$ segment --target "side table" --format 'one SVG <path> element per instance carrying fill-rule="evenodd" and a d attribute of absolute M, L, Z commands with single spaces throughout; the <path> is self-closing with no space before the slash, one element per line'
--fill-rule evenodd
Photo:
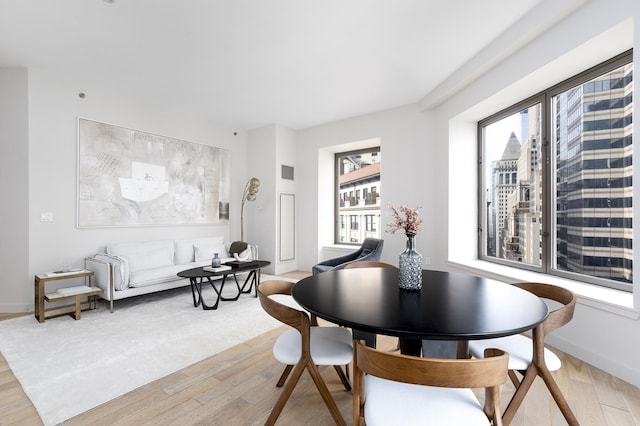
<path fill-rule="evenodd" d="M 97 304 L 96 300 L 96 296 L 102 293 L 102 288 L 91 286 L 91 282 L 94 272 L 86 270 L 78 271 L 41 274 L 35 275 L 34 284 L 34 317 L 41 323 L 47 319 L 69 314 L 79 321 L 83 298 L 87 298 L 88 309 L 95 309 Z M 46 293 L 46 284 L 53 281 L 65 280 L 75 278 L 85 278 L 87 285 L 74 287 L 70 289 L 69 293 L 60 293 L 56 292 Z M 75 303 L 72 305 L 57 306 L 49 309 L 58 310 L 71 307 L 76 308 L 71 312 L 66 312 L 46 317 L 45 314 L 45 301 L 50 302 L 58 302 L 75 298 Z"/>

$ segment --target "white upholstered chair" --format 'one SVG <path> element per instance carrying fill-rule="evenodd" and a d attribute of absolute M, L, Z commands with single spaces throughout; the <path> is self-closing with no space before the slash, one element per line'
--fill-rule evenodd
<path fill-rule="evenodd" d="M 380 351 L 363 345 L 359 340 L 354 345 L 354 383 L 353 424 L 373 426 L 380 425 L 502 425 L 500 410 L 500 387 L 507 379 L 508 354 L 503 351 L 489 348 L 484 359 L 441 359 L 416 357 Z M 482 407 L 471 388 L 485 388 L 485 403 Z"/>
<path fill-rule="evenodd" d="M 292 327 L 280 335 L 274 344 L 273 353 L 276 359 L 286 365 L 285 370 L 277 383 L 278 387 L 285 386 L 266 423 L 273 426 L 304 371 L 308 371 L 330 412 L 336 424 L 342 425 L 346 423 L 320 374 L 317 366 L 333 365 L 343 385 L 347 391 L 351 390 L 351 386 L 341 367 L 350 363 L 353 355 L 352 348 L 352 338 L 350 332 L 343 328 L 333 326 L 327 327 L 315 326 L 311 328 L 309 316 L 306 312 L 293 308 L 282 303 L 282 299 L 276 300 L 280 295 L 290 295 L 293 283 L 285 281 L 275 280 L 261 283 L 258 288 L 258 296 L 263 309 L 271 316 Z"/>
<path fill-rule="evenodd" d="M 533 329 L 533 340 L 523 335 L 514 335 L 494 339 L 469 341 L 469 353 L 476 358 L 481 358 L 485 349 L 491 347 L 503 349 L 509 353 L 509 376 L 516 390 L 504 413 L 503 417 L 505 424 L 510 423 L 537 375 L 542 378 L 559 408 L 569 425 L 575 425 L 579 424 L 562 393 L 550 372 L 559 370 L 561 366 L 561 361 L 556 354 L 544 346 L 545 336 L 553 331 L 569 322 L 572 318 L 575 310 L 576 298 L 574 293 L 564 288 L 548 284 L 538 283 L 516 283 L 515 285 L 534 294 L 543 299 L 554 301 L 560 304 L 560 308 L 552 309 L 545 321 Z"/>

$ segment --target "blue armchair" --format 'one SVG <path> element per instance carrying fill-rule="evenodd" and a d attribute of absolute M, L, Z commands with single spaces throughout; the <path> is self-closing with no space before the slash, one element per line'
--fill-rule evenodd
<path fill-rule="evenodd" d="M 360 248 L 356 251 L 349 254 L 328 259 L 315 265 L 312 269 L 313 275 L 332 270 L 342 269 L 347 264 L 358 261 L 378 261 L 382 253 L 384 242 L 382 239 L 372 238 L 365 238 Z"/>

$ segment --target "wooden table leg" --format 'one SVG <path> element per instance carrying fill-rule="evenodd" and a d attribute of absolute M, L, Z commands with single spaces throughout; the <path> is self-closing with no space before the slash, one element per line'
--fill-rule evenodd
<path fill-rule="evenodd" d="M 421 356 L 422 352 L 422 340 L 417 339 L 405 338 L 399 338 L 399 342 L 400 350 L 401 354 L 415 356 Z"/>
<path fill-rule="evenodd" d="M 74 316 L 75 320 L 80 320 L 81 312 L 81 295 L 80 297 L 79 295 L 75 297 L 75 314 Z"/>
<path fill-rule="evenodd" d="M 42 281 L 36 277 L 34 284 L 34 314 L 36 319 L 41 323 L 45 321 L 44 298 L 44 281 Z"/>

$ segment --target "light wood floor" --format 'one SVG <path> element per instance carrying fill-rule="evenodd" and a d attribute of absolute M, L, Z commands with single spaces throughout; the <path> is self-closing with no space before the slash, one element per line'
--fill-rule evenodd
<path fill-rule="evenodd" d="M 264 334 L 140 388 L 68 420 L 64 425 L 263 425 L 280 392 L 274 385 L 283 368 L 272 356 L 272 344 L 279 333 L 287 328 L 283 327 Z M 640 425 L 640 389 L 566 354 L 556 351 L 562 358 L 563 368 L 554 375 L 581 424 L 603 426 Z M 333 422 L 310 377 L 305 373 L 281 415 L 278 424 L 287 425 L 331 425 Z M 0 425 L 38 425 L 42 423 L 35 409 L 10 370 L 4 358 L 0 356 Z M 515 426 L 561 425 L 566 424 L 540 379 L 537 379 L 512 423 Z M 345 391 L 332 368 L 323 368 L 322 373 L 347 422 L 351 422 L 351 393 Z M 388 350 L 395 347 L 395 339 L 381 335 L 378 345 Z M 509 382 L 503 389 L 503 403 L 508 401 L 514 389 Z M 12 316 L 0 314 L 0 321 Z"/>

